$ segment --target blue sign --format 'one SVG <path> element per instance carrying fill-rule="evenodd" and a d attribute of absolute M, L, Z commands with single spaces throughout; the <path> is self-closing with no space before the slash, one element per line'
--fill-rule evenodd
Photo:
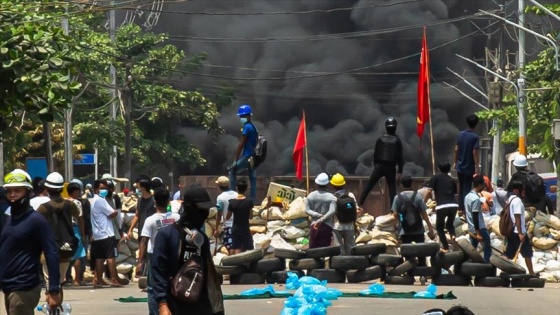
<path fill-rule="evenodd" d="M 39 177 L 46 178 L 47 174 L 47 161 L 45 157 L 39 157 L 35 158 L 27 158 L 26 161 L 26 168 L 28 173 L 31 177 L 32 178 Z"/>
<path fill-rule="evenodd" d="M 95 163 L 95 154 L 81 154 L 79 155 L 83 158 L 80 160 L 74 160 L 74 165 L 94 165 Z"/>

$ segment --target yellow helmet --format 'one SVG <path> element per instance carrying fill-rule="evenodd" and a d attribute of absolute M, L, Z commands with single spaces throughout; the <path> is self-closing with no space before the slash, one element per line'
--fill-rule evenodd
<path fill-rule="evenodd" d="M 333 175 L 331 179 L 330 183 L 334 186 L 340 187 L 345 185 L 345 180 L 344 176 L 339 173 Z"/>

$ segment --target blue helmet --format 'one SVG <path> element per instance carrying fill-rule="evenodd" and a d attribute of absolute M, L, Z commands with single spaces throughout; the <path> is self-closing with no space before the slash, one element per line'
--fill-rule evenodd
<path fill-rule="evenodd" d="M 239 116 L 252 115 L 252 109 L 250 105 L 244 104 L 239 107 L 237 115 Z"/>

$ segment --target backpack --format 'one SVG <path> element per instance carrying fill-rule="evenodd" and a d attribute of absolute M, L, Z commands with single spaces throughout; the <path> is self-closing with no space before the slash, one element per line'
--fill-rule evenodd
<path fill-rule="evenodd" d="M 381 136 L 380 139 L 382 145 L 378 148 L 376 148 L 376 156 L 378 161 L 385 162 L 389 162 L 393 163 L 397 161 L 399 150 L 399 139 L 397 136 L 384 134 L 386 135 Z"/>
<path fill-rule="evenodd" d="M 511 203 L 509 199 L 508 201 L 501 212 L 500 211 L 499 230 L 500 234 L 505 237 L 509 237 L 509 236 L 513 235 L 514 229 L 514 224 L 511 216 L 510 209 L 510 205 Z M 510 199 L 513 200 L 514 198 Z"/>
<path fill-rule="evenodd" d="M 525 173 L 527 179 L 526 184 L 525 191 L 527 199 L 532 202 L 537 203 L 544 199 L 546 193 L 546 189 L 543 178 L 537 174 L 531 171 Z"/>
<path fill-rule="evenodd" d="M 337 198 L 335 215 L 340 223 L 351 223 L 356 221 L 357 215 L 356 208 L 357 210 L 356 201 L 346 193 L 345 194 Z"/>
<path fill-rule="evenodd" d="M 397 195 L 401 202 L 401 206 L 398 210 L 399 220 L 403 229 L 405 233 L 411 232 L 419 229 L 423 227 L 421 216 L 420 214 L 421 210 L 415 203 L 417 192 L 416 190 L 409 200 L 405 199 L 401 193 Z"/>
<path fill-rule="evenodd" d="M 188 251 L 187 248 L 191 248 L 190 244 L 184 244 L 185 237 L 191 232 L 186 229 L 184 234 L 176 224 L 175 226 L 179 229 L 181 236 L 179 243 L 179 259 L 181 259 L 182 264 L 176 274 L 171 280 L 171 294 L 180 301 L 191 304 L 198 302 L 204 288 L 205 281 L 204 272 L 204 262 L 201 253 L 201 248 L 196 246 L 196 252 Z"/>
<path fill-rule="evenodd" d="M 267 141 L 265 137 L 261 134 L 258 131 L 258 130 L 255 125 L 251 123 L 257 134 L 257 142 L 254 148 L 255 153 L 253 154 L 254 167 L 256 167 L 265 161 L 267 156 Z"/>
<path fill-rule="evenodd" d="M 66 213 L 69 209 L 72 201 L 64 200 L 64 204 L 62 209 L 55 209 L 53 205 L 49 202 L 43 204 L 49 213 L 48 218 L 48 222 L 52 229 L 54 234 L 55 240 L 58 246 L 60 259 L 62 261 L 72 259 L 77 250 L 79 242 L 79 239 L 75 236 L 71 221 L 66 217 Z"/>

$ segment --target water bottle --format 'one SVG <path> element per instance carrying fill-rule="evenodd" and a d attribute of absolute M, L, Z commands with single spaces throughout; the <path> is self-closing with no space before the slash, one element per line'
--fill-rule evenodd
<path fill-rule="evenodd" d="M 45 314 L 50 315 L 70 315 L 72 311 L 72 307 L 70 303 L 64 302 L 61 306 L 54 310 L 51 310 L 49 305 L 46 303 L 41 306 L 37 306 L 37 310 Z"/>

